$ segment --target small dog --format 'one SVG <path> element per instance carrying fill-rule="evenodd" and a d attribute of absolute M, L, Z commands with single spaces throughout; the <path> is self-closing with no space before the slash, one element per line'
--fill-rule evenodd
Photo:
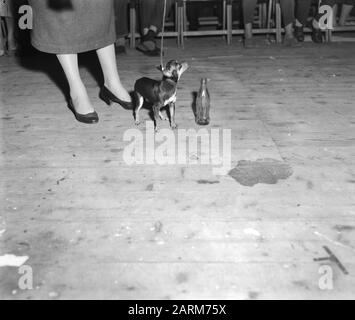
<path fill-rule="evenodd" d="M 180 63 L 175 60 L 170 60 L 164 69 L 161 65 L 158 69 L 163 75 L 163 79 L 159 81 L 144 77 L 136 81 L 134 90 L 137 98 L 136 106 L 134 112 L 136 125 L 140 125 L 139 116 L 139 112 L 145 101 L 152 104 L 154 116 L 155 130 L 158 131 L 158 117 L 162 120 L 169 120 L 166 118 L 164 119 L 161 112 L 162 107 L 169 105 L 170 124 L 172 130 L 177 128 L 175 121 L 175 107 L 178 81 L 183 73 L 188 69 L 188 65 L 186 62 Z"/>

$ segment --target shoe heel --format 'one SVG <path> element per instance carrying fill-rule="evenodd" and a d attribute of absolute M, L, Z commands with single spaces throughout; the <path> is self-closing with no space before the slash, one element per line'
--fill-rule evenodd
<path fill-rule="evenodd" d="M 100 99 L 104 101 L 108 106 L 111 106 L 112 104 L 112 102 L 110 98 L 105 94 L 103 94 L 105 93 L 101 91 L 99 95 Z"/>

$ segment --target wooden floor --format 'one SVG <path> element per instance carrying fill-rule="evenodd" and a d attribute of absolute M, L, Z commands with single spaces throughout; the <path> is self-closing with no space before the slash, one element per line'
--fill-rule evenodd
<path fill-rule="evenodd" d="M 89 126 L 77 123 L 66 107 L 62 74 L 54 58 L 42 56 L 37 59 L 17 61 L 13 58 L 0 58 L 1 83 L 0 122 L 1 170 L 0 257 L 6 254 L 29 257 L 26 263 L 33 271 L 33 290 L 21 290 L 18 285 L 21 276 L 17 267 L 0 266 L 0 299 L 76 299 L 80 298 L 153 299 L 219 299 L 318 298 L 322 299 L 355 298 L 355 43 L 348 43 L 317 46 L 307 42 L 302 48 L 290 49 L 274 46 L 245 51 L 238 42 L 228 48 L 220 38 L 188 40 L 184 51 L 177 49 L 175 43 L 168 41 L 165 60 L 171 58 L 186 59 L 192 66 L 182 77 L 178 95 L 177 122 L 180 128 L 197 129 L 191 108 L 192 92 L 198 90 L 200 77 L 208 77 L 212 103 L 211 128 L 232 129 L 232 168 L 245 161 L 271 159 L 290 166 L 293 175 L 274 184 L 242 185 L 229 175 L 213 177 L 210 166 L 144 165 L 128 166 L 123 160 L 123 151 L 128 143 L 123 141 L 125 131 L 135 127 L 131 112 L 117 106 L 107 107 L 98 97 L 98 63 L 93 55 L 82 56 L 82 73 L 90 95 L 100 116 L 100 124 Z M 142 57 L 138 52 L 130 51 L 118 60 L 121 78 L 129 89 L 140 76 L 160 77 L 156 69 L 160 59 Z M 323 265 L 329 265 L 333 273 L 333 290 L 322 290 L 319 285 Z M 328 256 L 324 246 L 330 249 L 350 274 L 345 274 L 334 261 L 314 261 Z M 149 121 L 148 111 L 143 109 L 142 118 Z"/>

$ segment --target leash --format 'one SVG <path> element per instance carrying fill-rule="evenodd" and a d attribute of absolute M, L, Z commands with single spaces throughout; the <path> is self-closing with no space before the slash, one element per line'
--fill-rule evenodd
<path fill-rule="evenodd" d="M 164 70 L 163 54 L 164 56 L 164 38 L 165 24 L 167 8 L 167 0 L 164 0 L 164 8 L 163 15 L 162 28 L 161 39 L 161 43 L 160 58 L 161 66 Z"/>

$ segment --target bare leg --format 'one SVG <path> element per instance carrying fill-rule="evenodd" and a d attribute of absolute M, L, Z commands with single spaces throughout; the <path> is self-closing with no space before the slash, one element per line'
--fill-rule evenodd
<path fill-rule="evenodd" d="M 91 103 L 89 98 L 85 87 L 80 76 L 78 64 L 78 59 L 77 54 L 64 54 L 62 55 L 57 55 L 59 61 L 63 69 L 69 84 L 70 90 L 70 95 L 73 102 L 74 107 L 77 112 L 81 114 L 87 114 L 95 111 Z"/>
<path fill-rule="evenodd" d="M 112 45 L 106 47 L 98 50 L 97 51 L 101 66 L 104 76 L 104 85 L 116 96 L 120 99 L 127 102 L 131 102 L 131 98 L 129 94 L 122 84 L 118 73 L 116 61 L 115 50 L 113 43 Z"/>
<path fill-rule="evenodd" d="M 15 38 L 15 20 L 11 17 L 7 17 L 5 18 L 7 26 L 7 30 L 8 34 L 7 35 L 8 45 L 8 49 L 10 50 L 14 50 L 18 47 L 17 46 Z"/>
<path fill-rule="evenodd" d="M 248 39 L 252 38 L 253 34 L 252 27 L 252 23 L 246 23 L 245 26 L 245 38 Z"/>
<path fill-rule="evenodd" d="M 1 28 L 1 16 L 0 19 L 0 56 L 3 56 L 5 53 L 5 41 Z"/>
<path fill-rule="evenodd" d="M 250 39 L 252 36 L 252 25 L 254 18 L 255 9 L 257 4 L 257 0 L 243 0 L 242 4 L 243 10 L 243 16 L 245 28 L 245 37 L 246 39 Z"/>
<path fill-rule="evenodd" d="M 295 14 L 294 10 L 295 6 L 294 0 L 282 0 L 280 2 L 282 13 L 283 18 L 285 26 L 285 36 L 288 40 L 293 38 L 293 24 L 295 20 Z"/>
<path fill-rule="evenodd" d="M 293 24 L 291 23 L 285 26 L 285 37 L 289 39 L 292 38 L 293 38 Z"/>

